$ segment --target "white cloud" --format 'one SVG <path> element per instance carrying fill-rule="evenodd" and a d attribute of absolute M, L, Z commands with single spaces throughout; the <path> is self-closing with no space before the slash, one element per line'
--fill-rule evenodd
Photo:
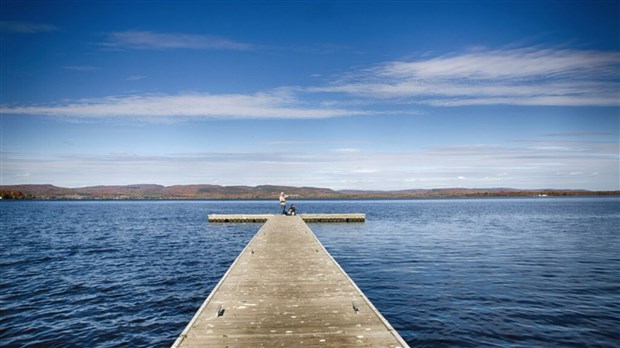
<path fill-rule="evenodd" d="M 171 95 L 134 95 L 71 101 L 45 105 L 0 105 L 0 113 L 79 117 L 120 117 L 163 118 L 182 117 L 268 119 L 326 118 L 359 115 L 378 115 L 387 113 L 386 108 L 399 114 L 412 113 L 409 104 L 415 103 L 446 107 L 473 105 L 584 106 L 620 106 L 620 53 L 610 52 L 523 48 L 502 50 L 480 50 L 459 55 L 441 56 L 425 60 L 388 62 L 360 71 L 330 85 L 318 87 L 283 87 L 262 93 L 250 94 L 226 94 L 190 93 Z M 250 49 L 248 45 L 210 36 L 129 31 L 109 34 L 107 47 L 132 48 Z M 97 69 L 91 66 L 64 66 L 68 70 L 87 71 Z M 141 75 L 131 75 L 126 81 L 137 81 L 148 77 Z M 407 111 L 397 110 L 399 105 L 407 105 Z M 342 93 L 351 97 L 343 99 Z"/>
<path fill-rule="evenodd" d="M 114 97 L 83 100 L 61 104 L 38 106 L 0 106 L 0 113 L 5 114 L 54 116 L 63 117 L 138 117 L 142 118 L 165 117 L 183 117 L 251 119 L 316 119 L 367 114 L 365 111 L 337 108 L 324 108 L 312 106 L 307 106 L 300 100 L 286 93 L 261 93 L 252 95 L 234 94 L 190 94 L 168 95 L 149 95 Z"/>
<path fill-rule="evenodd" d="M 379 173 L 379 170 L 370 168 L 356 168 L 352 170 L 352 173 L 357 174 L 370 174 Z"/>
<path fill-rule="evenodd" d="M 574 142 L 568 149 L 563 149 L 567 144 L 550 142 L 546 148 L 536 148 L 529 143 L 517 143 L 511 146 L 499 145 L 471 145 L 442 147 L 400 152 L 370 152 L 362 150 L 354 153 L 315 150 L 306 152 L 301 148 L 297 151 L 284 151 L 280 149 L 272 151 L 172 153 L 159 155 L 118 153 L 105 154 L 1 152 L 4 184 L 33 183 L 50 183 L 70 187 L 101 184 L 129 184 L 140 182 L 163 184 L 213 183 L 227 185 L 248 185 L 273 184 L 274 177 L 282 185 L 331 187 L 337 189 L 402 189 L 452 187 L 464 185 L 475 187 L 566 188 L 601 190 L 619 189 L 619 166 L 617 143 L 584 142 Z M 17 177 L 24 173 L 30 173 L 29 177 Z"/>
<path fill-rule="evenodd" d="M 504 104 L 517 105 L 549 105 L 578 106 L 582 105 L 611 106 L 620 105 L 619 83 L 620 73 L 620 52 L 585 51 L 553 49 L 523 48 L 503 50 L 487 50 L 415 61 L 392 61 L 351 74 L 346 79 L 335 82 L 328 86 L 309 88 L 309 92 L 344 93 L 359 97 L 444 106 Z"/>
<path fill-rule="evenodd" d="M 360 151 L 360 149 L 358 148 L 338 148 L 332 150 L 333 152 L 344 153 L 359 153 Z"/>
<path fill-rule="evenodd" d="M 5 33 L 11 33 L 32 34 L 37 33 L 54 31 L 58 30 L 58 27 L 48 24 L 40 23 L 36 23 L 16 21 L 0 21 L 0 32 Z"/>
<path fill-rule="evenodd" d="M 251 44 L 240 42 L 225 38 L 216 36 L 178 33 L 162 33 L 147 31 L 125 31 L 108 33 L 105 40 L 100 44 L 104 47 L 118 49 L 184 49 L 207 50 L 249 50 L 255 48 Z"/>
<path fill-rule="evenodd" d="M 582 74 L 593 77 L 611 77 L 618 74 L 619 54 L 615 52 L 582 51 L 554 49 L 521 48 L 523 49 L 497 50 L 492 50 L 469 53 L 455 56 L 443 56 L 424 61 L 408 62 L 392 62 L 385 64 L 376 71 L 381 76 L 400 78 L 407 77 L 424 79 L 437 78 L 477 80 L 542 78 L 573 77 L 577 74 Z"/>

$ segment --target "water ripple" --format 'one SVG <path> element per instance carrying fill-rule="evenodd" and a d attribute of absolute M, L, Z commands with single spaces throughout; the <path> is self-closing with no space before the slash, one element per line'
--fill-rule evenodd
<path fill-rule="evenodd" d="M 388 201 L 301 201 L 296 204 L 301 212 L 366 212 L 366 224 L 311 224 L 311 228 L 336 259 L 410 345 L 426 347 L 548 347 L 620 347 L 620 321 L 620 200 L 616 198 L 582 198 L 578 199 L 504 199 Z M 123 202 L 0 202 L 1 236 L 0 347 L 169 347 L 245 245 L 259 229 L 259 224 L 207 224 L 207 213 L 275 213 L 279 208 L 276 202 Z"/>

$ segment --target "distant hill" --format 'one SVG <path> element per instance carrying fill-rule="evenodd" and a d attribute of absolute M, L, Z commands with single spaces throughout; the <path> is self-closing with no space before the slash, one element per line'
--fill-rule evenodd
<path fill-rule="evenodd" d="M 620 195 L 620 191 L 556 190 L 558 189 L 522 190 L 510 188 L 460 188 L 418 189 L 389 191 L 373 190 L 334 190 L 327 188 L 283 186 L 271 185 L 249 186 L 226 186 L 202 184 L 196 185 L 181 185 L 167 186 L 148 184 L 137 184 L 120 186 L 96 186 L 77 188 L 65 188 L 52 185 L 22 185 L 0 186 L 0 196 L 4 199 L 277 199 L 280 192 L 285 192 L 294 198 L 307 199 L 340 199 L 391 198 L 461 197 L 508 196 L 536 196 L 540 195 L 555 196 L 592 195 Z"/>

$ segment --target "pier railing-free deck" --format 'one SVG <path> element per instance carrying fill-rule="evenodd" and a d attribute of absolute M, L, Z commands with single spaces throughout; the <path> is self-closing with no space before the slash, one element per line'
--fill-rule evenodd
<path fill-rule="evenodd" d="M 306 222 L 365 222 L 365 214 L 359 213 L 353 213 L 351 214 L 302 214 L 296 215 Z M 253 223 L 266 222 L 270 217 L 275 216 L 272 214 L 212 214 L 208 215 L 208 222 L 227 223 L 249 222 Z"/>
<path fill-rule="evenodd" d="M 268 217 L 266 222 L 237 258 L 213 290 L 175 342 L 172 348 L 191 347 L 365 347 L 407 347 L 407 344 L 385 319 L 326 250 L 300 216 L 273 215 Z"/>

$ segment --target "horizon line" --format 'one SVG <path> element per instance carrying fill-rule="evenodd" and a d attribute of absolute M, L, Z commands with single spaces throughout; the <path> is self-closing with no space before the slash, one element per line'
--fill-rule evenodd
<path fill-rule="evenodd" d="M 213 186 L 225 188 L 230 187 L 240 187 L 255 188 L 265 186 L 279 187 L 280 188 L 285 187 L 293 189 L 328 189 L 339 193 L 343 191 L 372 192 L 381 192 L 385 193 L 394 192 L 419 190 L 420 191 L 445 190 L 509 190 L 525 192 L 528 191 L 571 191 L 594 192 L 620 192 L 620 189 L 610 189 L 594 190 L 579 188 L 554 188 L 550 187 L 542 188 L 495 187 L 460 187 L 456 186 L 446 187 L 420 188 L 388 189 L 354 189 L 350 188 L 336 189 L 330 187 L 308 186 L 300 186 L 282 185 L 268 184 L 248 185 L 240 184 L 228 185 L 201 183 L 187 184 L 177 184 L 167 185 L 151 183 L 117 184 L 102 184 L 76 187 L 60 186 L 53 184 L 46 183 L 42 184 L 32 184 L 0 184 L 0 188 L 23 186 L 51 186 L 59 188 L 75 190 L 80 189 L 100 187 L 120 187 L 143 186 L 158 186 L 165 188 L 184 186 Z"/>

